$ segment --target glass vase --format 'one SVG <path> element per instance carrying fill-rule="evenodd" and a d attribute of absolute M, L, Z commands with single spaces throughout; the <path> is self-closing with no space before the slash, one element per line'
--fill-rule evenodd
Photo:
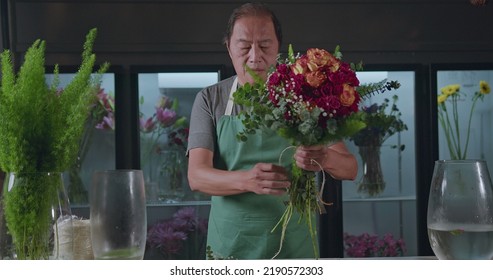
<path fill-rule="evenodd" d="M 166 203 L 177 203 L 183 200 L 186 194 L 185 190 L 187 183 L 187 163 L 185 153 L 185 151 L 178 149 L 168 149 L 160 152 L 160 156 L 161 162 L 158 167 L 158 196 L 160 201 Z"/>
<path fill-rule="evenodd" d="M 143 259 L 146 241 L 147 217 L 144 176 L 142 170 L 110 170 L 94 171 L 92 179 L 90 201 L 90 226 L 92 247 L 95 259 L 104 260 L 139 260 Z"/>
<path fill-rule="evenodd" d="M 45 259 L 73 259 L 73 230 L 71 208 L 64 188 L 62 172 L 34 172 L 32 173 L 8 173 L 5 179 L 3 204 L 6 226 L 12 241 L 9 254 L 10 258 L 36 260 Z"/>
<path fill-rule="evenodd" d="M 69 199 L 72 205 L 86 205 L 88 202 L 88 193 L 85 186 L 83 181 L 80 175 L 81 169 L 81 162 L 80 158 L 77 158 L 77 162 L 68 170 L 68 184 L 67 191 Z"/>
<path fill-rule="evenodd" d="M 361 157 L 362 161 L 362 167 L 363 175 L 360 181 L 357 186 L 357 190 L 360 195 L 364 198 L 375 197 L 379 195 L 384 191 L 385 187 L 385 183 L 381 166 L 380 153 L 381 145 L 370 145 L 368 146 L 359 146 L 359 153 Z"/>
<path fill-rule="evenodd" d="M 482 160 L 440 160 L 435 163 L 430 189 L 427 213 L 428 236 L 431 247 L 438 259 L 479 259 L 488 260 L 493 259 L 493 192 L 491 179 L 486 162 Z"/>

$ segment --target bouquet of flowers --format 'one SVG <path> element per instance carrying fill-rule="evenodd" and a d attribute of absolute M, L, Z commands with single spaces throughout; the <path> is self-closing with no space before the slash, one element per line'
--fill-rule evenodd
<path fill-rule="evenodd" d="M 358 109 L 360 101 L 366 96 L 394 88 L 394 83 L 382 81 L 375 85 L 361 86 L 354 71 L 362 69 L 361 63 L 356 65 L 344 62 L 338 45 L 333 54 L 323 49 L 312 48 L 302 55 L 295 55 L 290 44 L 287 59 L 279 58 L 277 66 L 269 72 L 267 81 L 263 81 L 255 72 L 248 71 L 255 80 L 253 85 L 247 83 L 238 89 L 234 94 L 234 102 L 247 107 L 242 113 L 245 130 L 237 136 L 239 140 L 246 141 L 248 135 L 263 127 L 274 130 L 281 136 L 290 140 L 293 146 L 326 144 L 350 137 L 366 126 Z M 278 225 L 282 225 L 281 249 L 286 228 L 294 210 L 298 211 L 306 221 L 311 233 L 313 247 L 316 253 L 316 237 L 315 226 L 311 223 L 312 213 L 316 211 L 323 212 L 321 194 L 315 184 L 315 173 L 303 170 L 293 164 L 291 186 L 288 191 L 289 199 L 285 212 Z"/>
<path fill-rule="evenodd" d="M 367 233 L 364 233 L 360 235 L 352 235 L 344 232 L 345 253 L 346 251 L 347 256 L 360 258 L 363 257 L 392 257 L 403 256 L 406 251 L 406 247 L 405 243 L 403 239 L 395 240 L 392 234 L 385 234 L 382 239 L 375 235 L 371 235 Z"/>
<path fill-rule="evenodd" d="M 359 153 L 361 157 L 363 166 L 364 173 L 358 185 L 358 192 L 365 195 L 374 196 L 380 194 L 385 188 L 385 183 L 380 162 L 380 149 L 383 143 L 390 137 L 396 133 L 407 130 L 407 126 L 401 119 L 401 113 L 396 104 L 398 96 L 394 94 L 391 105 L 389 99 L 385 98 L 383 103 L 380 104 L 374 103 L 370 106 L 362 108 L 361 112 L 363 113 L 364 120 L 366 127 L 361 130 L 350 138 L 359 148 Z M 406 145 L 394 145 L 390 148 L 398 148 L 402 151 Z M 387 111 L 390 105 L 390 110 Z"/>
<path fill-rule="evenodd" d="M 438 109 L 438 120 L 444 131 L 451 159 L 457 160 L 466 159 L 470 133 L 470 128 L 473 111 L 478 100 L 483 101 L 484 96 L 490 93 L 491 90 L 489 84 L 485 81 L 480 81 L 479 86 L 479 91 L 476 91 L 472 97 L 472 103 L 469 111 L 467 124 L 468 122 L 465 138 L 465 144 L 463 147 L 461 143 L 464 138 L 461 138 L 459 120 L 460 120 L 459 113 L 459 106 L 458 102 L 467 95 L 460 90 L 460 85 L 456 84 L 447 85 L 441 89 L 441 94 L 437 97 Z M 451 107 L 451 112 L 448 111 L 447 102 L 449 100 Z"/>
<path fill-rule="evenodd" d="M 363 107 L 362 111 L 364 115 L 364 120 L 366 127 L 361 130 L 350 138 L 357 146 L 380 146 L 390 137 L 396 133 L 407 130 L 407 126 L 401 119 L 401 113 L 396 104 L 399 96 L 395 95 L 392 98 L 392 105 L 389 104 L 390 100 L 386 97 L 383 103 L 379 104 L 375 103 L 367 107 Z M 395 148 L 399 148 L 402 150 L 406 147 L 403 146 L 399 147 L 392 147 Z M 386 112 L 390 105 L 390 109 L 388 113 Z"/>

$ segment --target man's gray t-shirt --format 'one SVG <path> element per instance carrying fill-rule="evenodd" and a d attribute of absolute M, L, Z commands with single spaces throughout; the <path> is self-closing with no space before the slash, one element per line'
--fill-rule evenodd
<path fill-rule="evenodd" d="M 188 141 L 188 147 L 187 151 L 196 148 L 205 148 L 214 152 L 217 144 L 216 135 L 216 128 L 220 118 L 225 114 L 225 111 L 233 83 L 236 76 L 233 76 L 203 89 L 196 95 L 191 114 L 190 127 Z M 235 115 L 241 110 L 241 106 L 234 105 L 231 115 Z"/>

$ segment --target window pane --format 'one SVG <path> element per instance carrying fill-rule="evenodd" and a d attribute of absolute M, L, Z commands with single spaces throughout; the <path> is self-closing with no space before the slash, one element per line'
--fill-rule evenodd
<path fill-rule="evenodd" d="M 365 101 L 365 106 L 370 106 L 375 103 L 380 106 L 386 99 L 390 99 L 389 106 L 385 112 L 389 113 L 392 105 L 392 96 L 397 94 L 398 98 L 396 105 L 402 114 L 401 119 L 406 126 L 407 130 L 394 134 L 384 141 L 380 149 L 380 163 L 385 186 L 382 192 L 373 196 L 363 195 L 358 192 L 358 185 L 362 182 L 364 169 L 369 167 L 363 165 L 361 150 L 353 141 L 346 141 L 348 148 L 357 157 L 359 166 L 358 175 L 355 181 L 343 181 L 343 198 L 344 232 L 353 235 L 359 235 L 365 233 L 383 238 L 385 234 L 392 234 L 395 239 L 404 239 L 407 250 L 406 255 L 417 255 L 416 218 L 415 143 L 414 139 L 415 131 L 414 115 L 415 81 L 415 74 L 411 71 L 365 71 L 356 74 L 362 83 L 378 82 L 383 79 L 396 80 L 401 84 L 399 89 L 375 95 Z M 397 147 L 404 147 L 403 151 Z"/>
<path fill-rule="evenodd" d="M 100 113 L 94 118 L 90 118 L 86 127 L 83 138 L 81 141 L 79 153 L 77 161 L 71 169 L 64 173 L 65 186 L 72 206 L 83 205 L 87 205 L 90 189 L 90 182 L 92 177 L 92 173 L 96 170 L 115 169 L 115 142 L 114 131 L 108 127 L 97 129 L 96 125 L 102 122 L 102 118 L 106 115 L 106 112 L 101 111 L 102 107 L 98 100 L 95 102 L 91 117 L 98 109 Z M 105 73 L 102 77 L 102 81 L 100 94 L 108 95 L 113 97 L 115 88 L 115 77 L 113 73 Z M 65 87 L 76 74 L 62 73 L 59 75 L 61 88 Z M 51 84 L 53 80 L 53 74 L 46 74 L 47 83 Z"/>
<path fill-rule="evenodd" d="M 148 203 L 186 203 L 190 201 L 205 200 L 210 198 L 200 193 L 191 193 L 187 178 L 187 159 L 185 155 L 188 135 L 188 130 L 191 110 L 196 94 L 205 87 L 218 82 L 219 78 L 219 72 L 190 72 L 188 73 L 139 73 L 138 78 L 140 106 L 141 130 L 140 128 L 141 166 L 145 175 L 147 197 Z"/>
<path fill-rule="evenodd" d="M 480 81 L 485 81 L 491 86 L 493 82 L 493 70 L 479 70 L 475 71 L 469 70 L 453 70 L 451 71 L 437 71 L 437 94 L 441 95 L 441 89 L 451 85 L 456 85 L 460 87 L 459 97 L 457 101 L 457 111 L 460 139 L 460 143 L 452 144 L 452 147 L 460 147 L 462 153 L 466 153 L 466 142 L 467 144 L 467 152 L 464 157 L 468 159 L 482 159 L 486 160 L 491 173 L 493 166 L 493 149 L 491 143 L 492 128 L 493 126 L 492 122 L 493 118 L 492 114 L 493 102 L 493 98 L 488 94 L 484 95 L 483 100 L 479 99 L 476 103 L 471 116 L 469 142 L 467 143 L 469 115 L 473 104 L 472 100 L 476 92 L 480 92 Z M 452 158 L 448 148 L 447 139 L 443 125 L 439 119 L 439 159 L 448 159 Z M 444 103 L 447 108 L 449 119 L 454 125 L 453 116 L 453 98 L 449 97 Z M 458 134 L 454 133 L 450 135 L 450 140 Z"/>

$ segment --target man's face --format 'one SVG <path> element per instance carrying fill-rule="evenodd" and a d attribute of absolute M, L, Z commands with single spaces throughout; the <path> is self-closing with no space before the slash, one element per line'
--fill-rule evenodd
<path fill-rule="evenodd" d="M 267 79 L 267 72 L 271 65 L 275 65 L 277 56 L 279 49 L 279 43 L 277 39 L 272 21 L 269 17 L 263 16 L 258 17 L 254 16 L 246 16 L 238 19 L 235 23 L 228 47 L 228 51 L 238 78 L 239 84 L 242 85 L 248 82 L 253 84 L 253 79 L 246 71 L 245 65 L 257 73 L 262 79 Z"/>

